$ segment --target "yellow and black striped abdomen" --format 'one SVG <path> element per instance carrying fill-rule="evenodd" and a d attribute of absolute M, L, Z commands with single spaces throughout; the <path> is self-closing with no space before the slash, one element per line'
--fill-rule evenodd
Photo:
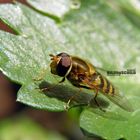
<path fill-rule="evenodd" d="M 113 95 L 115 91 L 115 89 L 113 85 L 104 77 L 99 73 L 94 73 L 92 76 L 92 81 L 93 85 L 97 87 L 99 91 L 100 91 L 105 94 L 108 94 Z"/>
<path fill-rule="evenodd" d="M 114 94 L 115 90 L 114 86 L 104 77 L 101 75 L 100 76 L 100 83 L 99 88 L 101 92 L 112 95 Z"/>

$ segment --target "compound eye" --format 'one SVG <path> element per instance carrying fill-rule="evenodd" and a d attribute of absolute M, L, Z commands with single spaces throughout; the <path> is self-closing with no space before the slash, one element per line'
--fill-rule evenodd
<path fill-rule="evenodd" d="M 71 66 L 71 59 L 69 55 L 61 55 L 61 58 L 57 66 L 57 72 L 59 76 L 66 76 L 66 75 L 68 72 Z"/>
<path fill-rule="evenodd" d="M 67 53 L 63 52 L 61 53 L 60 53 L 56 56 L 65 57 L 70 57 Z"/>

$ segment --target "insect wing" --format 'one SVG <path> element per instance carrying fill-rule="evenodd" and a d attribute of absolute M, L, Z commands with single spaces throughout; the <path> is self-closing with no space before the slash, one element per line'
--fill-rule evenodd
<path fill-rule="evenodd" d="M 129 112 L 133 112 L 134 110 L 132 106 L 128 100 L 123 94 L 119 92 L 119 91 L 115 86 L 115 92 L 113 94 L 109 94 L 101 93 L 104 95 L 110 100 L 114 103 L 119 106 L 123 109 Z M 106 75 L 107 77 L 107 71 L 101 68 L 97 67 L 95 67 L 97 71 L 98 71 L 103 74 L 101 75 L 105 78 L 106 77 L 102 75 Z"/>
<path fill-rule="evenodd" d="M 94 67 L 96 70 L 97 71 L 103 75 L 106 76 L 108 76 L 107 73 L 108 70 L 98 67 L 95 67 L 94 65 Z"/>
<path fill-rule="evenodd" d="M 130 103 L 122 93 L 121 95 L 117 89 L 116 91 L 113 95 L 107 94 L 103 94 L 114 103 L 119 106 L 123 109 L 129 112 L 133 112 L 134 110 L 131 104 Z"/>

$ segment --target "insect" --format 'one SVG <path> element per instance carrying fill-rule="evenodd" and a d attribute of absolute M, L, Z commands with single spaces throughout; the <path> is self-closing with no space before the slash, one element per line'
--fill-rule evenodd
<path fill-rule="evenodd" d="M 120 94 L 113 84 L 104 76 L 98 72 L 97 68 L 89 62 L 77 57 L 69 55 L 69 54 L 62 52 L 62 53 L 55 55 L 50 54 L 51 58 L 51 62 L 52 61 L 50 65 L 51 71 L 51 73 L 59 76 L 63 78 L 62 79 L 60 82 L 64 82 L 66 78 L 72 85 L 73 85 L 80 88 L 86 88 L 94 91 L 95 92 L 94 99 L 96 104 L 100 107 L 96 99 L 97 96 L 99 92 L 106 96 L 108 98 L 113 102 L 119 106 L 123 109 L 132 113 L 133 109 L 124 95 Z"/>

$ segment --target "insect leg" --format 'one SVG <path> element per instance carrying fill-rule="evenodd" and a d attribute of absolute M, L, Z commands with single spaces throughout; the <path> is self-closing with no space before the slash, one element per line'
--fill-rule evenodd
<path fill-rule="evenodd" d="M 72 100 L 74 99 L 75 95 L 73 95 L 73 97 L 72 95 L 66 104 L 65 109 L 67 110 L 71 107 L 69 106 Z"/>
<path fill-rule="evenodd" d="M 57 87 L 59 83 L 56 84 L 50 87 L 45 87 L 40 89 L 42 92 L 51 90 L 52 89 L 56 87 L 56 85 Z"/>
<path fill-rule="evenodd" d="M 61 81 L 60 81 L 56 84 L 54 86 L 47 88 L 49 87 L 45 87 L 39 90 L 43 91 L 41 92 L 55 88 L 58 84 L 63 83 L 65 81 L 65 77 L 63 77 Z"/>
<path fill-rule="evenodd" d="M 91 90 L 92 88 L 95 92 L 94 100 L 96 104 L 99 108 L 101 110 L 105 112 L 105 110 L 101 108 L 101 107 L 97 100 L 96 100 L 98 93 L 98 88 L 91 83 L 88 78 L 84 78 L 86 79 L 82 79 L 82 81 L 83 83 L 88 85 Z"/>
<path fill-rule="evenodd" d="M 82 91 L 82 88 L 79 87 L 79 92 L 78 92 L 72 96 L 70 98 L 66 104 L 65 108 L 67 111 L 70 107 L 70 104 L 72 100 L 76 97 L 78 93 Z"/>
<path fill-rule="evenodd" d="M 36 82 L 42 81 L 46 74 L 46 69 L 43 69 L 39 75 L 36 77 L 32 79 L 34 80 L 36 85 L 38 86 L 38 84 Z M 42 92 L 50 90 L 54 88 L 60 83 L 64 82 L 65 81 L 65 77 L 63 77 L 61 81 L 60 81 L 56 84 L 54 86 L 48 87 L 39 88 L 39 87 L 35 89 L 41 90 L 40 91 Z"/>
<path fill-rule="evenodd" d="M 59 83 L 60 84 L 64 82 L 65 81 L 65 77 L 63 77 L 61 81 L 60 81 L 54 85 L 50 87 L 44 87 L 40 89 L 39 87 L 39 89 L 43 92 L 44 91 L 48 91 L 56 87 L 56 85 L 57 87 Z"/>

